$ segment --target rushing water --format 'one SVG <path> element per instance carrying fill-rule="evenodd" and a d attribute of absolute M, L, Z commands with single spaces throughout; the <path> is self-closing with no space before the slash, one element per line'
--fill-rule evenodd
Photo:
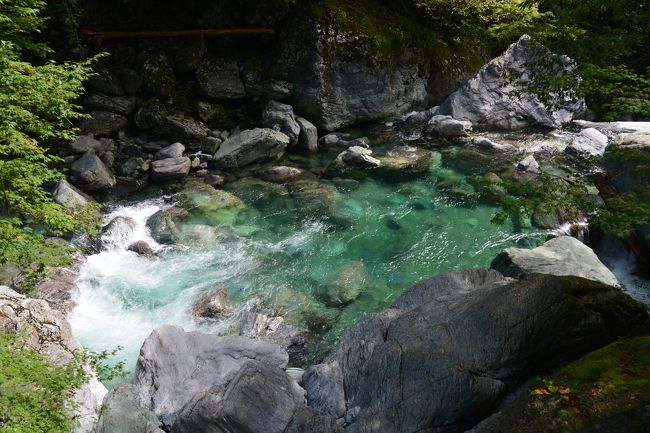
<path fill-rule="evenodd" d="M 257 189 L 255 182 L 238 192 L 244 191 L 250 206 L 236 213 L 220 210 L 195 214 L 182 225 L 183 245 L 172 247 L 158 245 L 151 237 L 145 225 L 147 218 L 158 210 L 172 205 L 175 197 L 156 197 L 137 202 L 116 205 L 105 218 L 107 222 L 118 216 L 129 216 L 137 222 L 134 232 L 113 231 L 104 237 L 104 251 L 89 257 L 81 270 L 77 306 L 69 317 L 75 333 L 84 346 L 95 352 L 123 346 L 119 356 L 132 369 L 143 340 L 157 325 L 176 324 L 188 329 L 203 329 L 213 332 L 233 332 L 233 325 L 249 311 L 263 307 L 285 317 L 288 322 L 303 329 L 312 326 L 315 319 L 326 323 L 318 337 L 324 346 L 335 340 L 363 314 L 385 308 L 408 287 L 425 278 L 450 271 L 486 266 L 502 248 L 520 244 L 531 246 L 544 240 L 546 233 L 537 232 L 521 233 L 511 224 L 496 226 L 490 222 L 496 208 L 488 205 L 466 205 L 458 199 L 458 190 L 439 190 L 439 177 L 454 177 L 467 187 L 463 177 L 445 168 L 437 168 L 417 180 L 390 182 L 369 178 L 337 188 L 329 182 L 315 195 L 326 199 L 329 206 L 312 208 L 313 195 L 283 196 L 282 191 Z M 366 288 L 356 301 L 344 306 L 328 307 L 323 301 L 323 292 L 337 271 L 355 262 L 366 277 Z M 226 287 L 235 312 L 229 319 L 219 322 L 200 321 L 192 317 L 190 305 L 201 294 L 219 287 Z M 134 240 L 146 240 L 157 252 L 156 257 L 142 257 L 125 249 Z"/>

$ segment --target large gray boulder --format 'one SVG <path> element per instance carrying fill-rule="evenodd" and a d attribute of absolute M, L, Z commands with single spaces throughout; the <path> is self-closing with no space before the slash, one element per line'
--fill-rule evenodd
<path fill-rule="evenodd" d="M 79 209 L 83 208 L 92 202 L 91 198 L 77 189 L 66 180 L 62 178 L 57 184 L 52 194 L 54 202 L 70 209 Z"/>
<path fill-rule="evenodd" d="M 240 99 L 246 97 L 246 89 L 241 78 L 239 67 L 235 61 L 213 58 L 215 59 L 204 59 L 199 66 L 196 72 L 196 76 L 203 94 L 208 97 L 222 99 Z"/>
<path fill-rule="evenodd" d="M 477 127 L 511 130 L 534 126 L 549 128 L 558 128 L 561 124 L 569 122 L 586 111 L 584 100 L 569 96 L 561 96 L 552 101 L 556 109 L 548 110 L 539 98 L 521 88 L 532 82 L 532 70 L 538 70 L 544 62 L 555 62 L 556 66 L 548 73 L 563 73 L 571 71 L 575 66 L 569 58 L 554 55 L 542 46 L 534 43 L 529 36 L 525 35 L 507 49 L 505 53 L 491 61 L 461 87 L 447 98 L 440 107 L 440 114 L 450 115 L 459 120 L 467 120 Z"/>
<path fill-rule="evenodd" d="M 245 130 L 228 138 L 219 148 L 214 157 L 215 164 L 220 168 L 225 169 L 237 169 L 256 162 L 279 159 L 284 153 L 290 142 L 289 137 L 281 132 L 270 129 L 265 129 L 257 128 L 252 130 Z"/>
<path fill-rule="evenodd" d="M 262 123 L 265 128 L 279 130 L 290 138 L 290 146 L 296 145 L 301 131 L 301 126 L 297 121 L 293 111 L 293 108 L 289 105 L 274 101 L 270 101 L 267 105 L 262 115 Z"/>
<path fill-rule="evenodd" d="M 314 125 L 306 119 L 298 116 L 297 115 L 296 120 L 300 127 L 300 133 L 298 141 L 299 149 L 310 152 L 316 152 L 318 149 L 318 131 L 315 125 Z"/>
<path fill-rule="evenodd" d="M 108 393 L 104 399 L 97 424 L 96 433 L 164 433 L 161 423 L 152 411 L 141 407 L 138 400 L 138 391 L 137 387 L 131 384 L 124 383 L 118 385 Z"/>
<path fill-rule="evenodd" d="M 470 270 L 436 277 L 414 286 L 385 311 L 364 317 L 340 342 L 323 364 L 308 369 L 303 377 L 309 406 L 340 418 L 345 411 L 346 433 L 414 433 L 423 431 L 441 433 L 461 432 L 486 415 L 507 392 L 532 375 L 585 353 L 649 323 L 647 309 L 614 287 L 581 278 L 544 275 L 530 275 L 518 281 L 508 278 L 493 270 Z"/>
<path fill-rule="evenodd" d="M 152 179 L 158 181 L 163 181 L 183 179 L 188 175 L 191 168 L 191 160 L 187 157 L 176 157 L 174 158 L 169 158 L 153 161 L 151 164 L 151 171 Z"/>
<path fill-rule="evenodd" d="M 218 383 L 204 392 L 199 392 L 184 406 L 172 428 L 172 433 L 190 433 L 203 432 L 226 433 L 284 433 L 294 414 L 304 401 L 304 391 L 279 367 L 255 360 L 246 360 L 241 366 L 235 376 L 225 383 Z"/>
<path fill-rule="evenodd" d="M 196 332 L 185 332 L 182 328 L 174 326 L 164 326 L 154 330 L 144 343 L 140 351 L 136 367 L 136 383 L 139 388 L 139 397 L 142 404 L 156 413 L 167 427 L 173 425 L 179 411 L 198 394 L 210 391 L 213 387 L 226 386 L 237 376 L 244 365 L 251 360 L 258 361 L 279 368 L 285 368 L 288 361 L 287 353 L 275 345 L 240 337 L 222 337 Z"/>
<path fill-rule="evenodd" d="M 91 153 L 87 153 L 73 163 L 70 169 L 70 173 L 73 178 L 75 183 L 82 189 L 89 192 L 95 192 L 104 191 L 113 188 L 117 183 L 113 174 L 106 166 L 99 157 Z"/>
<path fill-rule="evenodd" d="M 548 241 L 540 247 L 533 249 L 507 248 L 493 260 L 491 267 L 507 276 L 516 278 L 526 274 L 536 273 L 560 276 L 576 276 L 596 281 L 613 286 L 619 286 L 618 281 L 612 272 L 602 263 L 591 249 L 575 238 L 568 236 L 562 236 Z"/>
<path fill-rule="evenodd" d="M 185 146 L 182 144 L 177 142 L 163 148 L 155 153 L 154 158 L 156 160 L 171 158 L 178 158 L 182 157 L 183 153 L 185 150 Z"/>

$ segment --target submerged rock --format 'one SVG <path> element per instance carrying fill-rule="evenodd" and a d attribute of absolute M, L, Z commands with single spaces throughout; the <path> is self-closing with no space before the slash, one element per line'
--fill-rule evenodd
<path fill-rule="evenodd" d="M 191 406 L 198 410 L 203 406 L 191 401 L 210 396 L 210 391 L 214 386 L 224 392 L 231 382 L 235 388 L 242 377 L 241 370 L 251 360 L 278 368 L 285 368 L 288 360 L 287 353 L 275 345 L 260 341 L 256 341 L 241 337 L 222 337 L 196 332 L 185 333 L 182 328 L 174 326 L 164 326 L 154 330 L 144 343 L 140 351 L 136 367 L 136 383 L 139 389 L 139 400 L 144 407 L 153 410 L 168 428 L 172 426 L 180 411 L 182 420 L 176 431 L 185 431 L 183 426 L 193 425 Z M 249 394 L 250 402 L 254 403 L 259 396 L 257 393 Z M 240 403 L 244 403 L 238 399 L 233 399 Z M 213 416 L 219 416 L 218 410 Z M 226 399 L 223 404 L 230 404 Z"/>
<path fill-rule="evenodd" d="M 274 166 L 260 172 L 260 176 L 263 180 L 276 183 L 284 183 L 296 180 L 302 178 L 308 174 L 303 170 L 298 168 L 285 166 Z"/>
<path fill-rule="evenodd" d="M 369 277 L 363 261 L 355 261 L 344 266 L 336 272 L 326 289 L 325 293 L 326 303 L 333 306 L 338 306 L 347 304 L 356 300 L 359 296 L 367 287 Z"/>
<path fill-rule="evenodd" d="M 487 414 L 507 392 L 528 377 L 566 360 L 572 359 L 648 323 L 647 309 L 612 286 L 572 276 L 530 275 L 516 282 L 493 270 L 470 270 L 439 276 L 415 285 L 383 312 L 366 316 L 346 335 L 323 363 L 306 370 L 304 380 L 310 407 L 340 418 L 344 414 L 350 425 L 346 430 L 352 432 L 411 433 L 422 431 L 449 433 L 463 431 Z"/>
<path fill-rule="evenodd" d="M 125 241 L 132 237 L 137 224 L 133 218 L 121 216 L 118 216 L 114 218 L 106 225 L 102 229 L 99 237 L 103 247 L 123 245 Z"/>
<path fill-rule="evenodd" d="M 575 238 L 568 236 L 562 236 L 548 241 L 542 246 L 531 250 L 527 249 L 511 248 L 506 249 L 493 260 L 491 267 L 501 272 L 506 276 L 519 277 L 526 274 L 536 273 L 560 276 L 576 276 L 596 281 L 613 286 L 619 286 L 618 281 L 609 269 L 602 263 L 591 249 Z"/>
<path fill-rule="evenodd" d="M 258 161 L 275 160 L 280 158 L 284 153 L 290 142 L 290 138 L 283 133 L 270 129 L 258 129 L 246 130 L 228 138 L 220 147 L 214 157 L 215 163 L 218 167 L 231 170 L 243 167 Z"/>
<path fill-rule="evenodd" d="M 450 115 L 456 119 L 467 120 L 479 127 L 513 130 L 533 126 L 556 128 L 587 111 L 584 100 L 573 97 L 560 96 L 553 101 L 558 108 L 550 112 L 535 95 L 521 91 L 521 87 L 531 82 L 531 71 L 542 63 L 551 61 L 555 63 L 549 72 L 555 74 L 569 72 L 576 67 L 569 58 L 554 55 L 542 46 L 535 43 L 525 34 L 504 53 L 487 64 L 473 77 L 448 97 L 440 107 L 440 114 Z"/>
<path fill-rule="evenodd" d="M 382 164 L 376 172 L 384 177 L 395 178 L 404 178 L 418 175 L 429 172 L 430 167 L 432 160 L 432 153 L 428 150 L 410 146 L 397 146 L 387 151 L 374 154 L 374 157 Z"/>

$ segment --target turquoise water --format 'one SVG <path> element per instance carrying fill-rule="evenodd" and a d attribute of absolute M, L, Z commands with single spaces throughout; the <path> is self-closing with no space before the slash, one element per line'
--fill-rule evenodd
<path fill-rule="evenodd" d="M 89 258 L 83 267 L 79 281 L 78 307 L 69 315 L 74 332 L 84 346 L 95 351 L 124 347 L 118 356 L 132 369 L 142 342 L 156 326 L 167 323 L 219 333 L 235 333 L 248 312 L 257 311 L 283 316 L 287 322 L 312 334 L 309 362 L 316 359 L 362 315 L 387 307 L 408 287 L 425 278 L 442 273 L 474 267 L 487 267 L 496 254 L 506 247 L 521 244 L 528 246 L 541 242 L 547 234 L 539 232 L 520 233 L 511 223 L 497 227 L 489 222 L 497 209 L 491 204 L 467 205 L 466 192 L 473 189 L 463 176 L 444 167 L 444 159 L 442 168 L 433 168 L 419 179 L 399 182 L 368 178 L 357 181 L 334 182 L 311 179 L 286 187 L 256 181 L 242 181 L 231 190 L 244 200 L 223 202 L 223 194 L 216 196 L 202 190 L 189 192 L 196 207 L 191 217 L 180 225 L 183 236 L 182 247 L 161 247 L 151 239 L 144 225 L 146 217 L 180 199 L 176 196 L 151 198 L 114 207 L 105 221 L 119 215 L 134 217 L 138 225 L 133 234 L 112 237 L 106 250 Z M 192 302 L 201 294 L 219 287 L 227 288 L 233 311 L 229 318 L 221 321 L 196 320 L 190 312 Z M 345 305 L 333 305 L 326 292 L 340 271 L 352 268 L 352 283 L 363 288 L 357 299 Z M 125 246 L 137 239 L 147 240 L 159 253 L 153 258 L 141 257 L 125 250 Z"/>

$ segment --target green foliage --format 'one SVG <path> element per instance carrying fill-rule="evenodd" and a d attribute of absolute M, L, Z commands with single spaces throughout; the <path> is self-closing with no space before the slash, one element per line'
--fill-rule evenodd
<path fill-rule="evenodd" d="M 607 200 L 607 207 L 592 220 L 593 224 L 598 227 L 606 233 L 612 234 L 620 237 L 625 238 L 632 233 L 636 225 L 650 224 L 650 190 L 643 193 L 638 193 L 634 192 L 615 196 Z"/>
<path fill-rule="evenodd" d="M 87 352 L 87 358 L 94 371 L 96 372 L 99 380 L 103 382 L 108 382 L 117 379 L 126 377 L 129 373 L 125 366 L 125 361 L 119 361 L 112 365 L 107 363 L 108 359 L 117 355 L 118 352 L 122 350 L 122 346 L 118 346 L 115 350 L 106 350 L 99 352 Z"/>
<path fill-rule="evenodd" d="M 0 433 L 69 433 L 77 426 L 72 414 L 74 391 L 86 381 L 86 375 L 82 363 L 78 358 L 63 366 L 52 365 L 44 355 L 24 347 L 24 337 L 19 334 L 0 333 Z"/>
<path fill-rule="evenodd" d="M 22 60 L 26 50 L 42 55 L 49 51 L 44 45 L 32 42 L 32 34 L 41 30 L 45 20 L 38 15 L 45 4 L 38 0 L 0 0 L 0 214 L 3 218 L 0 225 L 0 265 L 10 261 L 24 267 L 36 262 L 36 267 L 62 262 L 64 252 L 56 256 L 54 247 L 45 245 L 42 236 L 35 235 L 35 230 L 57 235 L 88 227 L 94 219 L 95 209 L 71 210 L 53 202 L 45 187 L 61 178 L 62 174 L 55 168 L 61 161 L 39 144 L 47 140 L 72 138 L 75 132 L 71 121 L 80 117 L 73 102 L 83 91 L 82 82 L 90 76 L 90 62 L 57 64 L 53 62 L 35 64 Z"/>

